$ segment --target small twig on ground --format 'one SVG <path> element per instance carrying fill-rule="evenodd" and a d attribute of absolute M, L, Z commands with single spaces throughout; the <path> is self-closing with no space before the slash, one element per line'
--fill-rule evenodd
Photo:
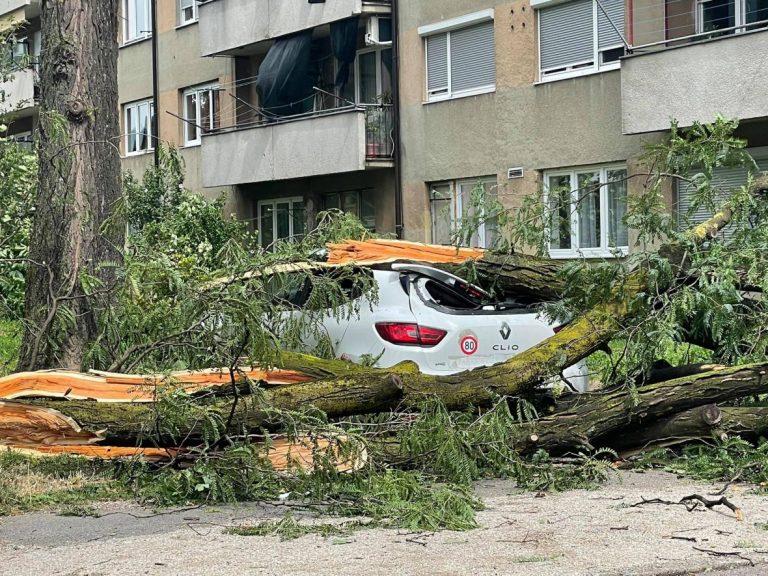
<path fill-rule="evenodd" d="M 653 499 L 648 499 L 642 498 L 641 501 L 631 505 L 631 507 L 636 507 L 647 504 L 678 505 L 684 505 L 689 513 L 698 508 L 700 504 L 709 509 L 719 505 L 725 506 L 734 512 L 737 521 L 744 521 L 744 512 L 732 503 L 726 497 L 721 497 L 715 500 L 710 500 L 698 494 L 694 494 L 684 497 L 678 501 L 670 501 L 657 498 Z"/>
<path fill-rule="evenodd" d="M 750 566 L 755 566 L 755 563 L 748 557 L 744 556 L 741 552 L 736 551 L 730 552 L 722 551 L 700 548 L 693 545 L 693 549 L 707 554 L 711 556 L 722 557 L 737 557 L 748 562 L 749 562 Z"/>
<path fill-rule="evenodd" d="M 722 496 L 727 491 L 729 487 L 741 477 L 741 472 L 740 472 L 730 480 L 724 484 L 722 489 L 714 493 L 708 494 L 711 496 Z"/>

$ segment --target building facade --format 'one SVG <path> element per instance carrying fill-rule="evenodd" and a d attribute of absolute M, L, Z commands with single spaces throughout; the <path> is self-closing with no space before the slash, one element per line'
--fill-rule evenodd
<path fill-rule="evenodd" d="M 742 120 L 739 135 L 746 139 L 761 168 L 768 169 L 768 0 L 365 0 L 156 0 L 156 23 L 152 22 L 154 0 L 122 0 L 119 64 L 119 92 L 122 124 L 121 151 L 124 169 L 140 174 L 150 163 L 158 140 L 177 145 L 186 164 L 187 188 L 213 196 L 224 192 L 231 199 L 227 210 L 252 223 L 266 247 L 278 238 L 299 238 L 313 226 L 319 212 L 335 207 L 358 216 L 369 229 L 420 241 L 444 243 L 491 198 L 514 210 L 530 194 L 543 198 L 552 214 L 550 252 L 553 257 L 610 257 L 630 251 L 634 240 L 622 220 L 629 197 L 642 191 L 644 147 L 663 139 L 673 118 L 683 127 L 721 115 Z M 22 141 L 30 140 L 35 125 L 36 57 L 40 50 L 39 0 L 0 0 L 1 18 L 29 21 L 16 48 L 21 66 L 5 91 L 14 109 L 9 132 Z M 488 221 L 466 243 L 488 247 L 501 232 Z M 691 192 L 683 186 L 668 191 L 668 201 L 684 213 Z M 725 184 L 743 179 L 743 171 L 723 170 L 716 176 Z M 156 43 L 157 96 L 153 82 L 153 47 Z"/>
<path fill-rule="evenodd" d="M 460 223 L 478 209 L 477 196 L 492 196 L 513 210 L 528 195 L 542 195 L 551 214 L 549 254 L 553 257 L 608 257 L 629 251 L 634 241 L 622 220 L 628 197 L 641 191 L 645 179 L 641 159 L 646 145 L 661 140 L 674 117 L 683 126 L 714 120 L 718 113 L 743 120 L 740 132 L 761 163 L 768 134 L 768 59 L 766 0 L 522 0 L 513 2 L 423 0 L 399 3 L 401 55 L 402 178 L 406 239 L 444 243 Z M 474 245 L 489 245 L 498 231 L 486 223 L 470 240 Z M 668 201 L 683 210 L 689 190 L 669 188 Z M 724 170 L 717 176 L 725 181 L 745 176 Z"/>

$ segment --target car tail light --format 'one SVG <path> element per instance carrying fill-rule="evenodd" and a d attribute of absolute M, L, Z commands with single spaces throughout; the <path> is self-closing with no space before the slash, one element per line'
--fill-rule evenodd
<path fill-rule="evenodd" d="M 375 327 L 379 335 L 388 342 L 400 345 L 408 345 L 426 347 L 433 347 L 440 343 L 447 333 L 446 331 L 434 328 L 421 326 L 414 323 L 403 323 L 386 322 L 382 323 L 377 323 Z"/>

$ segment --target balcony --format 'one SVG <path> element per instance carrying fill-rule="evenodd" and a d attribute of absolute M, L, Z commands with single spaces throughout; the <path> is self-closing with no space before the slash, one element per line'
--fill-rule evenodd
<path fill-rule="evenodd" d="M 4 112 L 14 113 L 17 117 L 31 115 L 36 105 L 35 91 L 36 85 L 36 73 L 31 67 L 13 72 L 13 78 L 7 82 L 0 84 L 0 89 L 3 99 L 0 105 L 0 109 Z"/>
<path fill-rule="evenodd" d="M 758 119 L 768 117 L 768 74 L 768 32 L 765 28 L 741 33 L 736 29 L 701 34 L 649 46 L 647 52 L 635 48 L 635 54 L 622 59 L 621 69 L 623 134 L 632 134 L 668 130 L 671 119 L 676 119 L 680 126 L 690 126 L 694 121 L 709 122 L 714 120 L 717 114 L 742 120 Z"/>
<path fill-rule="evenodd" d="M 257 43 L 365 13 L 374 14 L 391 12 L 391 0 L 366 1 L 362 0 L 335 0 L 325 3 L 311 4 L 304 0 L 211 0 L 200 5 L 200 15 L 199 20 L 201 56 L 224 55 L 240 55 L 242 49 Z"/>
<path fill-rule="evenodd" d="M 258 120 L 205 134 L 202 141 L 203 185 L 207 187 L 225 186 L 326 175 L 363 170 L 367 168 L 391 166 L 394 146 L 393 133 L 393 113 L 391 105 L 341 108 L 282 118 L 276 121 Z"/>

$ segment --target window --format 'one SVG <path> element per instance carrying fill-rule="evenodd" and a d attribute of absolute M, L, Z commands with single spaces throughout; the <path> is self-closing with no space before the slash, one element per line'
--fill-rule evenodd
<path fill-rule="evenodd" d="M 753 24 L 768 21 L 768 0 L 697 0 L 697 33 L 703 33 L 714 32 L 713 36 L 717 35 L 718 30 L 727 30 L 721 34 L 731 34 L 735 32 L 734 27 Z"/>
<path fill-rule="evenodd" d="M 124 106 L 124 110 L 126 141 L 126 155 L 130 155 L 142 153 L 154 149 L 153 135 L 154 111 L 154 106 L 151 100 L 129 104 Z"/>
<path fill-rule="evenodd" d="M 577 0 L 538 9 L 540 73 L 540 80 L 557 79 L 612 69 L 619 67 L 619 58 L 624 55 L 625 44 L 623 39 L 625 22 L 624 0 Z"/>
<path fill-rule="evenodd" d="M 434 183 L 429 188 L 430 197 L 433 243 L 448 245 L 454 243 L 454 239 L 458 233 L 461 244 L 477 247 L 490 247 L 494 244 L 497 234 L 495 219 L 486 219 L 482 213 L 482 206 L 487 198 L 494 198 L 497 194 L 497 180 L 494 175 L 480 178 Z M 475 229 L 462 231 L 462 223 Z"/>
<path fill-rule="evenodd" d="M 306 215 L 303 197 L 258 201 L 258 217 L 259 237 L 262 247 L 268 248 L 278 240 L 300 240 L 306 233 Z"/>
<path fill-rule="evenodd" d="M 349 191 L 325 194 L 322 199 L 323 210 L 328 210 L 335 209 L 356 216 L 368 230 L 375 230 L 376 221 L 375 206 L 372 190 L 357 191 Z"/>
<path fill-rule="evenodd" d="M 179 25 L 183 25 L 192 23 L 198 21 L 198 11 L 197 0 L 179 0 Z"/>
<path fill-rule="evenodd" d="M 184 144 L 187 146 L 200 145 L 202 134 L 219 128 L 220 124 L 219 111 L 219 89 L 215 86 L 204 86 L 186 90 L 183 95 L 184 130 Z"/>
<path fill-rule="evenodd" d="M 468 15 L 457 19 L 419 28 L 419 34 L 425 37 L 427 101 L 434 101 L 495 91 L 496 76 L 493 10 Z"/>
<path fill-rule="evenodd" d="M 624 166 L 609 166 L 580 168 L 545 172 L 544 177 L 546 197 L 550 219 L 549 236 L 550 255 L 554 258 L 579 257 L 610 257 L 616 248 L 626 255 L 628 248 L 628 230 L 623 220 L 627 207 L 627 171 Z"/>
<path fill-rule="evenodd" d="M 357 102 L 364 105 L 391 104 L 392 86 L 393 79 L 392 72 L 392 48 L 374 48 L 373 49 L 363 50 L 358 52 L 356 65 Z"/>
<path fill-rule="evenodd" d="M 127 43 L 150 37 L 152 28 L 152 21 L 151 0 L 124 0 L 123 5 L 123 42 Z"/>

